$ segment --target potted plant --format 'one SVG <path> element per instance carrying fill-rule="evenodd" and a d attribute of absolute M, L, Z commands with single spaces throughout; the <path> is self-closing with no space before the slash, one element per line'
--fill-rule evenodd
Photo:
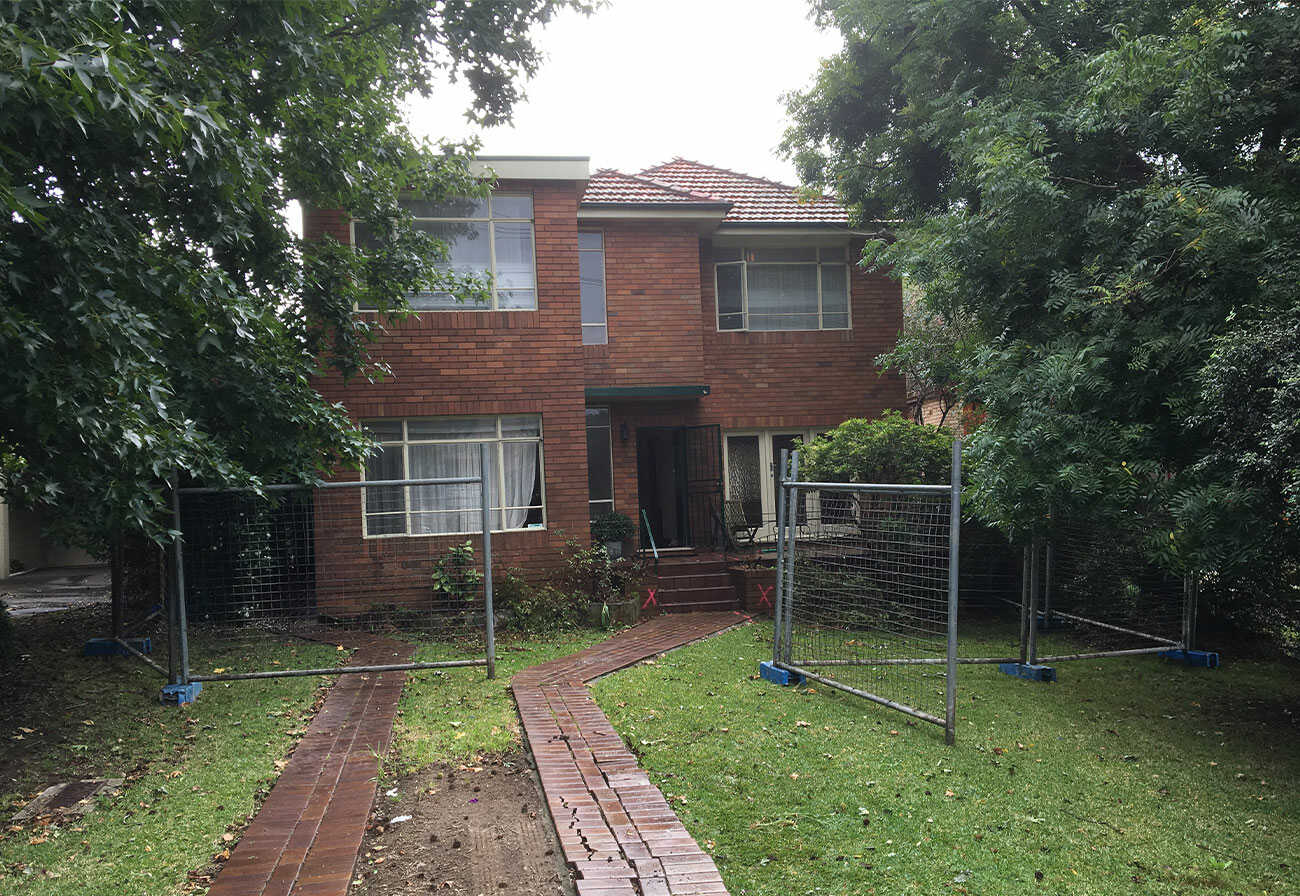
<path fill-rule="evenodd" d="M 635 527 L 631 519 L 626 515 L 609 510 L 591 522 L 591 531 L 593 542 L 603 544 L 610 558 L 618 558 L 622 556 L 624 543 L 634 535 Z"/>

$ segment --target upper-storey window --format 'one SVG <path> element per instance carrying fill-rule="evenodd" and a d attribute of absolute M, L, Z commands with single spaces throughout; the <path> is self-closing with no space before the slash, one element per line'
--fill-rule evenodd
<path fill-rule="evenodd" d="M 437 266 L 461 275 L 480 274 L 490 287 L 488 298 L 480 301 L 462 301 L 447 292 L 418 292 L 409 297 L 411 308 L 418 310 L 535 310 L 537 305 L 532 196 L 517 194 L 494 194 L 489 198 L 471 198 L 437 202 L 415 199 L 403 200 L 400 204 L 414 215 L 416 229 L 429 233 L 448 244 L 448 257 Z M 373 241 L 364 223 L 356 222 L 354 226 L 354 244 L 362 249 Z"/>
<path fill-rule="evenodd" d="M 603 235 L 599 232 L 578 232 L 580 296 L 582 322 L 582 341 L 584 345 L 605 345 L 608 341 Z"/>
<path fill-rule="evenodd" d="M 846 248 L 735 248 L 714 246 L 718 329 L 724 331 L 760 331 L 849 329 L 849 281 Z"/>

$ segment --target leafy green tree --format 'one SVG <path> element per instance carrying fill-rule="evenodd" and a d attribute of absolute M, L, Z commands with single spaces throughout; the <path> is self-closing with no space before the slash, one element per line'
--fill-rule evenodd
<path fill-rule="evenodd" d="M 6 501 L 47 509 L 74 543 L 95 547 L 125 531 L 165 538 L 164 483 L 173 472 L 212 484 L 311 478 L 339 463 L 357 463 L 368 446 L 340 407 L 321 400 L 311 382 L 323 368 L 353 376 L 383 373 L 367 356 L 372 327 L 351 313 L 358 301 L 400 312 L 410 291 L 439 282 L 465 294 L 475 285 L 437 272 L 431 264 L 442 247 L 417 232 L 396 202 L 400 190 L 436 198 L 483 191 L 467 168 L 471 145 L 433 145 L 414 139 L 402 122 L 401 103 L 411 93 L 430 95 L 446 80 L 464 79 L 474 92 L 470 116 L 489 123 L 504 119 L 540 60 L 527 32 L 562 6 L 583 6 L 582 0 L 493 0 L 448 4 L 397 0 L 336 0 L 198 3 L 181 0 L 26 0 L 0 5 L 0 204 L 0 444 L 8 454 L 0 491 Z M 362 258 L 332 240 L 306 243 L 291 234 L 283 210 L 292 200 L 349 210 L 377 233 L 379 244 Z"/>
<path fill-rule="evenodd" d="M 1296 308 L 1300 266 L 1300 15 L 1292 4 L 1259 0 L 1109 0 L 1097 3 L 985 0 L 817 0 L 814 14 L 843 34 L 843 49 L 824 63 L 814 87 L 790 99 L 795 124 L 784 143 L 807 183 L 845 196 L 862 222 L 890 219 L 895 239 L 869 243 L 866 258 L 916 282 L 934 314 L 972 322 L 980 347 L 963 366 L 961 391 L 987 414 L 972 440 L 972 499 L 986 517 L 1015 532 L 1041 527 L 1051 506 L 1061 513 L 1136 510 L 1151 519 L 1152 544 L 1182 563 L 1205 565 L 1227 560 L 1211 546 L 1233 545 L 1233 561 L 1267 555 L 1270 543 L 1249 536 L 1296 525 L 1279 517 L 1286 473 L 1274 450 L 1246 475 L 1236 474 L 1214 446 L 1231 416 L 1213 411 L 1214 402 L 1260 389 L 1250 404 L 1262 413 L 1287 415 L 1283 378 L 1263 375 L 1249 357 L 1260 326 Z M 1231 445 L 1267 433 L 1259 420 Z"/>
<path fill-rule="evenodd" d="M 905 285 L 903 292 L 904 312 L 904 327 L 892 349 L 876 359 L 881 367 L 895 370 L 905 375 L 910 397 L 915 403 L 914 422 L 922 423 L 925 404 L 936 401 L 940 411 L 939 425 L 945 425 L 953 411 L 960 411 L 963 383 L 967 366 L 977 347 L 975 329 L 963 318 L 949 319 L 927 307 L 919 290 Z"/>

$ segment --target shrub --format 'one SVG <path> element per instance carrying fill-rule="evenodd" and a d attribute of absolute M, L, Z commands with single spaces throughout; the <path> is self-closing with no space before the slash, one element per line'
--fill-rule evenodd
<path fill-rule="evenodd" d="M 570 541 L 566 547 L 564 564 L 555 575 L 555 584 L 562 592 L 574 595 L 584 595 L 588 601 L 609 605 L 637 596 L 645 576 L 645 568 L 639 558 L 611 558 L 601 545 L 585 546 Z"/>
<path fill-rule="evenodd" d="M 467 540 L 463 544 L 454 546 L 435 561 L 431 581 L 435 600 L 445 598 L 453 601 L 468 602 L 478 597 L 483 576 L 475 560 L 475 552 L 471 541 Z"/>
<path fill-rule="evenodd" d="M 635 527 L 632 520 L 627 516 L 621 513 L 610 511 L 603 514 L 591 523 L 591 534 L 594 542 L 600 544 L 611 542 L 623 542 L 632 537 L 635 532 Z"/>
<path fill-rule="evenodd" d="M 541 633 L 577 627 L 583 623 L 586 595 L 567 593 L 549 584 L 534 585 L 523 578 L 518 570 L 507 570 L 494 581 L 494 604 L 502 630 Z"/>
<path fill-rule="evenodd" d="M 861 418 L 848 420 L 817 438 L 800 451 L 800 479 L 845 482 L 919 483 L 944 484 L 950 479 L 953 433 L 945 428 L 911 422 L 896 411 L 890 410 L 874 420 Z"/>

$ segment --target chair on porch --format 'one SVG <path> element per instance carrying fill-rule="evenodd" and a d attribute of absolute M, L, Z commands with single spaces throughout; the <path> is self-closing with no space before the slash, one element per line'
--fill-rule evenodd
<path fill-rule="evenodd" d="M 737 536 L 743 537 L 747 546 L 754 547 L 757 533 L 761 526 L 761 520 L 757 523 L 750 521 L 744 510 L 743 502 L 737 498 L 724 501 L 723 508 L 724 525 L 729 539 L 739 547 Z"/>

